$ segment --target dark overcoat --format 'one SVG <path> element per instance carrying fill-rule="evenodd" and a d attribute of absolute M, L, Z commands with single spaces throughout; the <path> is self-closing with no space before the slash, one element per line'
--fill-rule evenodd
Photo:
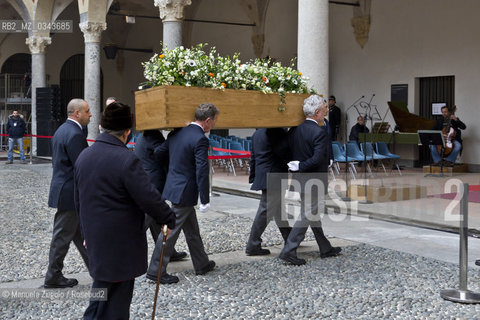
<path fill-rule="evenodd" d="M 180 206 L 195 206 L 198 202 L 199 194 L 201 203 L 205 204 L 209 203 L 209 173 L 208 154 L 209 142 L 204 133 L 203 129 L 199 126 L 195 124 L 191 124 L 186 127 L 171 133 L 163 144 L 155 149 L 155 155 L 159 161 L 164 161 L 167 156 L 169 160 L 169 167 L 165 187 L 163 192 L 163 196 L 174 204 Z"/>
<path fill-rule="evenodd" d="M 140 160 L 144 168 L 152 183 L 156 186 L 160 193 L 162 193 L 164 188 L 168 167 L 168 158 L 164 161 L 161 162 L 156 159 L 154 155 L 154 149 L 165 141 L 165 138 L 159 130 L 148 130 L 141 134 L 140 134 L 136 142 L 134 153 Z"/>
<path fill-rule="evenodd" d="M 288 134 L 283 128 L 270 128 L 268 129 L 262 128 L 256 130 L 252 137 L 252 148 L 250 164 L 250 169 L 249 182 L 252 183 L 251 190 L 267 190 L 267 177 L 268 173 L 273 173 L 288 172 L 287 162 L 291 160 L 291 154 L 288 142 Z"/>
<path fill-rule="evenodd" d="M 167 224 L 170 229 L 174 229 L 175 221 L 175 215 L 164 201 L 157 189 L 151 183 L 138 158 L 117 138 L 109 134 L 100 134 L 93 145 L 82 152 L 75 163 L 75 201 L 80 218 L 80 225 L 87 247 L 90 275 L 96 280 L 112 282 L 132 279 L 145 273 L 147 268 L 147 244 L 145 232 L 143 228 L 145 213 L 149 214 L 160 224 Z"/>
<path fill-rule="evenodd" d="M 55 133 L 52 139 L 52 163 L 53 169 L 52 178 L 50 186 L 48 205 L 53 208 L 57 208 L 61 211 L 67 210 L 71 211 L 75 211 L 74 196 L 74 165 L 80 153 L 88 146 L 85 135 L 79 125 L 71 120 L 68 120 L 60 126 Z"/>

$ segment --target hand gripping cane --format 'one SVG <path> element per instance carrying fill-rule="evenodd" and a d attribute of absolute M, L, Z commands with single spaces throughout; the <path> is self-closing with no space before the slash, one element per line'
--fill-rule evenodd
<path fill-rule="evenodd" d="M 152 315 L 152 320 L 156 319 L 155 318 L 156 309 L 156 305 L 158 294 L 160 281 L 161 277 L 161 273 L 163 262 L 164 252 L 166 244 L 168 227 L 166 226 L 168 225 L 164 225 L 163 228 L 163 239 L 161 251 L 160 261 L 158 269 L 156 285 L 156 288 L 154 300 Z"/>

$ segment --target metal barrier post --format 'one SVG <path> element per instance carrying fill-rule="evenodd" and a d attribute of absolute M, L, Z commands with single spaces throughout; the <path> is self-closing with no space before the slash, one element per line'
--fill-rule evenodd
<path fill-rule="evenodd" d="M 30 159 L 30 164 L 33 164 L 32 157 L 33 157 L 32 153 L 33 155 L 33 148 L 32 150 L 33 143 L 33 139 L 31 134 L 30 137 L 30 153 L 29 151 Z"/>
<path fill-rule="evenodd" d="M 468 202 L 469 184 L 464 182 L 463 187 L 463 196 L 460 203 L 460 213 L 461 217 L 460 228 L 460 241 L 459 264 L 460 264 L 459 289 L 449 289 L 441 290 L 440 294 L 443 299 L 455 302 L 469 304 L 473 304 L 480 303 L 480 293 L 473 292 L 468 290 L 467 285 L 468 261 Z"/>
<path fill-rule="evenodd" d="M 211 197 L 221 196 L 219 195 L 221 194 L 215 193 L 212 191 L 213 173 L 212 166 L 213 168 L 213 163 L 212 159 L 209 159 L 209 192 Z M 210 146 L 209 148 L 209 156 L 213 155 L 212 154 L 212 150 Z"/>

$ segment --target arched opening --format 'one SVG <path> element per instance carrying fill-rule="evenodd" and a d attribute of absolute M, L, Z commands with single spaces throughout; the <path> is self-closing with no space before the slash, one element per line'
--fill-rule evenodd
<path fill-rule="evenodd" d="M 69 101 L 74 98 L 84 98 L 84 63 L 85 61 L 84 54 L 76 54 L 67 59 L 63 65 L 60 72 L 60 80 L 61 110 L 60 117 L 63 121 L 67 119 L 66 111 L 66 107 Z M 100 95 L 101 93 L 100 101 L 103 101 L 103 74 L 101 71 L 100 76 Z M 101 110 L 103 110 L 103 103 L 101 103 Z"/>
<path fill-rule="evenodd" d="M 18 53 L 11 56 L 6 60 L 2 66 L 0 73 L 5 74 L 3 73 L 16 74 L 23 74 L 31 72 L 31 55 L 26 53 Z"/>

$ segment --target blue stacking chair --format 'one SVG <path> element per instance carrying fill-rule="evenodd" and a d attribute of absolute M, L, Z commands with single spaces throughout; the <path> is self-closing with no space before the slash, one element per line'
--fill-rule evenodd
<path fill-rule="evenodd" d="M 243 142 L 244 150 L 249 151 L 251 151 L 251 140 L 249 140 L 245 139 Z"/>
<path fill-rule="evenodd" d="M 382 155 L 387 157 L 388 159 L 393 160 L 393 163 L 396 167 L 399 173 L 399 175 L 402 175 L 399 167 L 397 163 L 397 161 L 400 157 L 399 155 L 391 153 L 386 143 L 384 142 L 377 142 L 376 145 L 376 149 L 378 154 Z M 391 172 L 393 168 L 393 164 L 392 166 L 391 170 Z"/>
<path fill-rule="evenodd" d="M 348 161 L 367 161 L 366 166 L 369 173 L 372 174 L 371 168 L 370 167 L 368 163 L 368 161 L 370 161 L 373 159 L 372 156 L 365 155 L 360 149 L 356 141 L 348 141 L 345 146 L 345 150 L 348 155 Z M 355 173 L 358 170 L 354 169 Z"/>
<path fill-rule="evenodd" d="M 345 154 L 339 143 L 332 143 L 332 151 L 334 159 L 335 168 L 337 172 L 337 174 L 340 174 L 340 170 L 339 163 L 347 163 L 346 159 Z M 354 164 L 353 162 L 349 162 L 350 167 L 348 169 L 353 178 L 356 179 L 354 172 Z"/>
<path fill-rule="evenodd" d="M 135 145 L 136 143 L 139 135 L 139 133 L 135 133 L 137 134 L 133 134 L 131 139 L 130 140 L 127 144 L 127 148 L 131 150 L 132 152 L 135 148 Z M 131 143 L 135 143 L 135 144 L 129 144 Z"/>
<path fill-rule="evenodd" d="M 230 150 L 243 151 L 245 151 L 244 146 L 239 142 L 234 141 L 230 143 Z M 243 159 L 236 159 L 236 160 L 242 169 L 245 166 L 244 163 Z M 236 173 L 234 167 L 233 168 L 233 172 L 236 177 Z M 230 153 L 233 155 L 240 155 L 237 153 Z"/>
<path fill-rule="evenodd" d="M 384 156 L 379 154 L 374 151 L 371 143 L 368 143 L 362 142 L 360 146 L 362 152 L 366 153 L 367 156 L 371 156 L 373 159 L 378 161 L 381 165 L 385 173 L 386 174 L 387 174 L 386 170 L 383 164 L 383 160 L 388 159 L 388 157 Z"/>
<path fill-rule="evenodd" d="M 223 166 L 225 170 L 229 169 L 229 165 L 227 161 L 224 161 L 227 159 L 219 159 L 215 160 L 215 162 L 218 166 L 222 165 Z M 230 153 L 222 151 L 215 150 L 211 150 L 213 156 L 221 156 L 230 155 Z M 209 142 L 211 147 L 216 148 L 223 148 L 220 142 L 210 139 Z M 214 174 L 214 169 L 212 165 L 212 170 Z M 229 159 L 230 161 L 231 163 L 231 159 Z M 230 164 L 233 165 L 233 163 Z"/>

